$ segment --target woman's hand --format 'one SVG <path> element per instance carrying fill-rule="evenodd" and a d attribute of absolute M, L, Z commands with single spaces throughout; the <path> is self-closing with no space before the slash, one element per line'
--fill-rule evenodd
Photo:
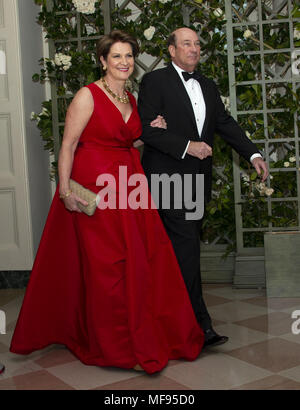
<path fill-rule="evenodd" d="M 85 206 L 89 205 L 88 204 L 88 202 L 82 199 L 72 192 L 68 197 L 62 199 L 67 210 L 72 211 L 72 212 L 75 211 L 80 213 L 83 212 L 79 209 L 78 204 L 79 203 L 80 203 Z"/>
<path fill-rule="evenodd" d="M 133 146 L 136 148 L 140 147 L 140 146 L 144 145 L 143 141 L 139 139 L 138 139 L 134 141 Z"/>
<path fill-rule="evenodd" d="M 152 127 L 156 127 L 160 128 L 167 129 L 167 124 L 163 116 L 159 115 L 150 123 L 151 128 Z"/>

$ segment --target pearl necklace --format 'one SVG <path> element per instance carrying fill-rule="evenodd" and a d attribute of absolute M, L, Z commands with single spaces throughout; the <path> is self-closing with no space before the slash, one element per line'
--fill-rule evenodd
<path fill-rule="evenodd" d="M 102 83 L 107 92 L 114 98 L 120 102 L 125 104 L 129 103 L 129 99 L 128 95 L 124 92 L 124 96 L 122 97 L 119 96 L 113 92 L 103 77 L 100 80 Z"/>

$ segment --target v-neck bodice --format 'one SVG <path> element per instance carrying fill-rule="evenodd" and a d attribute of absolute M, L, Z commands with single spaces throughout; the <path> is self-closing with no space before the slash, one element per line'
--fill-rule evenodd
<path fill-rule="evenodd" d="M 87 86 L 93 96 L 94 104 L 94 109 L 91 117 L 80 138 L 80 143 L 92 143 L 100 146 L 115 147 L 130 147 L 133 145 L 133 141 L 141 136 L 141 124 L 137 109 L 135 98 L 131 93 L 128 93 L 132 109 L 129 119 L 125 122 L 121 112 L 100 87 L 94 83 Z"/>
<path fill-rule="evenodd" d="M 131 108 L 131 112 L 126 122 L 125 120 L 122 113 L 121 112 L 118 108 L 113 102 L 102 89 L 103 88 L 99 87 L 96 83 L 94 83 L 100 90 L 100 92 L 101 90 L 103 94 L 104 93 L 107 98 L 107 99 L 112 105 L 119 113 L 122 117 L 123 120 L 125 124 L 129 124 L 128 123 L 130 120 L 133 112 L 133 108 L 131 102 L 131 100 L 129 101 L 132 109 Z M 127 93 L 129 97 L 129 93 L 127 91 Z"/>

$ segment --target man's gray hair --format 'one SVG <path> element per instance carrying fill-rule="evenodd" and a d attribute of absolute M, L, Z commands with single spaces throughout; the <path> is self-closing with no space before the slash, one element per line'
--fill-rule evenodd
<path fill-rule="evenodd" d="M 167 43 L 168 48 L 171 44 L 172 45 L 176 47 L 176 36 L 174 31 L 173 34 L 172 32 L 168 38 Z"/>

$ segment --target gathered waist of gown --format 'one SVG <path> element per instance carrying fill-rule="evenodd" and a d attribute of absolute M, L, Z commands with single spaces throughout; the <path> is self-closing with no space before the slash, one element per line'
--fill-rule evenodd
<path fill-rule="evenodd" d="M 82 149 L 92 149 L 105 151 L 106 150 L 112 151 L 110 150 L 117 149 L 126 150 L 135 149 L 132 143 L 133 142 L 120 142 L 120 144 L 116 145 L 108 145 L 100 144 L 93 142 L 79 142 L 77 148 Z"/>
<path fill-rule="evenodd" d="M 93 154 L 93 158 L 88 157 L 86 160 L 91 161 L 97 161 L 98 163 L 104 161 L 104 163 L 108 161 L 114 161 L 115 167 L 126 163 L 130 159 L 133 163 L 135 167 L 136 172 L 144 173 L 140 160 L 140 153 L 138 149 L 133 146 L 132 142 L 121 141 L 119 145 L 106 145 L 88 141 L 86 142 L 79 142 L 77 148 L 77 154 L 79 154 L 80 159 L 78 158 L 80 162 L 84 159 L 79 153 L 84 153 L 84 151 L 92 153 L 94 152 L 97 157 L 96 158 Z M 97 153 L 101 154 L 99 158 L 98 157 Z M 96 167 L 98 172 L 98 168 Z"/>

